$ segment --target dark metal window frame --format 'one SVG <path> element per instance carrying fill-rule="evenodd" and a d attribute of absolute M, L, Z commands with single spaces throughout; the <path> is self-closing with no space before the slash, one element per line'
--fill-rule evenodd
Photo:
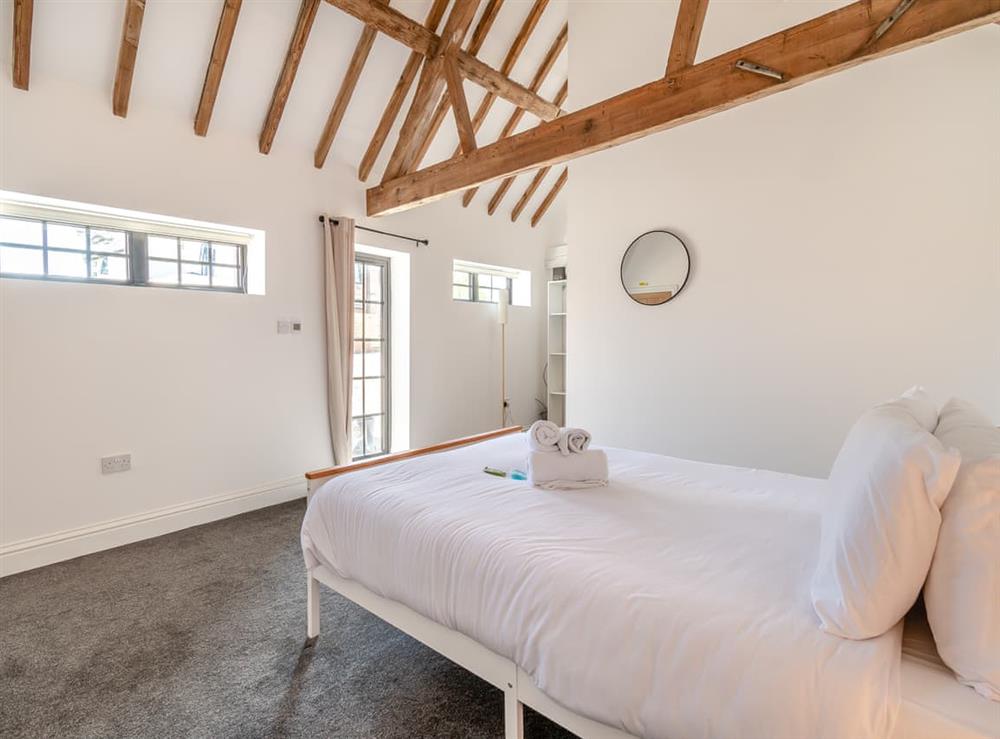
<path fill-rule="evenodd" d="M 112 225 L 94 225 L 56 218 L 46 219 L 27 216 L 2 214 L 2 218 L 40 224 L 42 232 L 42 245 L 0 240 L 0 246 L 41 251 L 44 274 L 25 274 L 0 271 L 0 278 L 131 286 L 241 293 L 246 293 L 246 245 L 235 242 L 217 241 L 161 232 L 154 229 L 147 231 L 130 230 Z M 149 279 L 147 240 L 148 235 L 173 239 L 177 242 L 178 256 L 176 260 L 153 258 L 154 261 L 177 262 L 178 284 L 152 283 Z M 87 277 L 76 277 L 49 274 L 49 253 L 65 253 L 86 256 Z M 48 232 L 51 224 L 85 230 L 86 249 L 55 247 L 48 245 Z M 93 256 L 123 258 L 126 262 L 126 280 L 118 280 L 95 277 L 92 273 L 92 260 Z M 126 253 L 92 250 L 91 231 L 107 231 L 125 234 Z M 199 264 L 207 267 L 210 285 L 185 285 L 181 283 L 181 270 L 183 264 Z M 209 261 L 180 260 L 180 244 L 182 240 L 197 241 L 209 245 Z M 211 284 L 214 279 L 212 266 L 237 269 L 237 286 L 218 286 Z M 214 262 L 214 252 L 211 247 L 216 245 L 237 248 L 237 265 Z"/>
<path fill-rule="evenodd" d="M 488 287 L 482 289 L 488 289 L 497 295 L 498 300 L 484 300 L 479 297 L 479 292 L 480 286 L 479 281 L 482 276 L 487 275 L 493 277 L 505 277 L 486 270 L 479 271 L 469 268 L 464 268 L 460 266 L 453 266 L 452 298 L 456 301 L 461 302 L 495 304 L 499 302 L 499 294 L 494 292 L 502 288 Z M 470 275 L 470 284 L 458 283 L 454 282 L 454 272 L 462 272 Z M 454 287 L 470 288 L 470 298 L 464 298 L 454 297 Z M 512 286 L 513 280 L 511 276 L 506 276 L 506 288 L 508 292 L 508 296 L 512 295 Z"/>
<path fill-rule="evenodd" d="M 361 382 L 362 405 L 361 412 L 352 407 L 352 434 L 354 421 L 361 420 L 362 454 L 352 457 L 356 460 L 371 458 L 389 453 L 391 445 L 391 387 L 390 368 L 391 336 L 390 307 L 391 291 L 390 259 L 369 254 L 355 253 L 355 264 L 362 264 L 362 285 L 361 300 L 353 300 L 353 308 L 356 314 L 360 306 L 362 332 L 362 336 L 354 336 L 354 342 L 361 342 L 361 356 L 364 363 L 366 343 L 376 341 L 382 344 L 380 375 L 369 375 L 366 367 L 362 366 L 360 376 L 356 378 L 352 367 L 352 383 L 357 380 Z M 380 379 L 382 392 L 380 413 L 365 414 L 365 380 Z M 379 305 L 381 320 L 380 339 L 365 338 L 365 307 L 371 305 Z M 367 419 L 382 416 L 382 445 L 380 450 L 368 452 L 366 428 Z M 382 270 L 381 301 L 367 300 L 368 265 L 379 266 Z M 353 437 L 351 440 L 353 453 Z"/>

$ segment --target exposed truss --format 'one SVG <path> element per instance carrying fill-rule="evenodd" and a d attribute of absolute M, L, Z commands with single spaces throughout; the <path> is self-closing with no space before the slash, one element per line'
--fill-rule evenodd
<path fill-rule="evenodd" d="M 899 0 L 862 0 L 650 83 L 479 149 L 367 190 L 368 215 L 379 215 L 407 209 L 504 177 L 555 164 L 627 142 L 725 110 L 892 53 L 902 51 L 1000 19 L 1000 0 L 918 0 L 880 39 L 870 41 L 877 28 L 896 10 Z M 782 80 L 741 71 L 735 67 L 741 59 L 782 72 Z"/>

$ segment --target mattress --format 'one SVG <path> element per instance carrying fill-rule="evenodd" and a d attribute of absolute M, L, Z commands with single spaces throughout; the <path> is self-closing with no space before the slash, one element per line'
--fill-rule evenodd
<path fill-rule="evenodd" d="M 907 616 L 902 641 L 901 683 L 902 707 L 894 739 L 997 739 L 1000 735 L 1000 703 L 991 701 L 978 694 L 971 688 L 961 684 L 940 658 L 925 615 L 921 609 L 917 608 Z"/>
<path fill-rule="evenodd" d="M 642 737 L 747 737 L 747 726 L 766 737 L 888 737 L 908 728 L 909 720 L 899 720 L 902 625 L 877 638 L 861 641 L 842 640 L 820 631 L 807 590 L 816 559 L 826 481 L 758 470 L 720 466 L 619 449 L 607 449 L 612 483 L 606 488 L 581 491 L 541 491 L 525 483 L 485 475 L 482 467 L 523 468 L 526 451 L 524 436 L 512 436 L 444 453 L 420 457 L 333 478 L 313 495 L 303 523 L 302 540 L 307 567 L 321 565 L 476 641 L 521 666 L 542 692 L 576 713 Z M 926 674 L 908 667 L 907 683 L 926 687 Z M 912 705 L 927 713 L 932 707 L 914 697 Z"/>

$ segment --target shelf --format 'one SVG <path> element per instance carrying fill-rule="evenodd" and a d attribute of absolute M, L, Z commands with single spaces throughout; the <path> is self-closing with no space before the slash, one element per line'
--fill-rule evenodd
<path fill-rule="evenodd" d="M 564 285 L 568 284 L 566 279 L 561 279 L 563 280 L 553 280 L 549 281 L 548 285 Z"/>
<path fill-rule="evenodd" d="M 554 312 L 549 314 L 549 316 L 554 317 L 564 317 L 568 314 L 565 312 Z"/>
<path fill-rule="evenodd" d="M 549 391 L 549 395 L 565 396 L 567 392 L 563 391 Z"/>
<path fill-rule="evenodd" d="M 551 356 L 567 356 L 566 352 L 549 352 L 550 357 Z"/>

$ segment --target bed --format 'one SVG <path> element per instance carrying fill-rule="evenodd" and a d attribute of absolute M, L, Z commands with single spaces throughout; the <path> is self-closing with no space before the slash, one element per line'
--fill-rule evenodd
<path fill-rule="evenodd" d="M 309 474 L 310 499 L 301 533 L 308 574 L 308 636 L 319 636 L 318 587 L 325 584 L 504 691 L 506 738 L 521 738 L 523 705 L 529 706 L 582 737 L 747 737 L 805 737 L 900 737 L 906 739 L 984 739 L 1000 733 L 1000 707 L 958 683 L 937 658 L 925 627 L 900 625 L 878 638 L 852 642 L 820 631 L 807 593 L 819 539 L 819 513 L 826 481 L 771 472 L 713 465 L 618 449 L 608 449 L 612 483 L 605 489 L 566 492 L 537 490 L 526 483 L 483 475 L 483 466 L 511 468 L 522 466 L 526 443 L 516 429 L 505 429 L 415 452 Z"/>

